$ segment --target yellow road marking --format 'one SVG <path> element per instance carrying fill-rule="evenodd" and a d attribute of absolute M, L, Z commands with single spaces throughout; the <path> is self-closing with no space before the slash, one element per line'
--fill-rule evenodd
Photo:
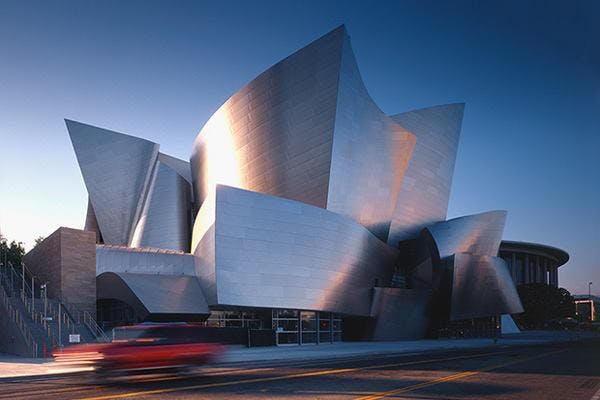
<path fill-rule="evenodd" d="M 442 383 L 470 377 L 478 374 L 507 366 L 516 364 L 544 357 L 553 354 L 566 351 L 568 349 L 562 349 L 538 355 L 522 358 L 508 362 L 487 367 L 473 371 L 467 371 L 439 378 L 430 381 L 417 384 L 384 392 L 382 392 L 368 396 L 356 398 L 355 400 L 378 400 L 390 396 L 414 391 L 419 389 L 436 385 Z"/>
<path fill-rule="evenodd" d="M 77 386 L 79 387 L 65 388 L 61 389 L 57 388 L 53 389 L 39 388 L 37 390 L 29 391 L 15 390 L 14 392 L 0 395 L 0 399 L 14 399 L 17 394 L 20 397 L 31 396 L 35 397 L 38 396 L 42 396 L 46 397 L 50 395 L 56 395 L 66 393 L 84 392 L 89 391 L 93 388 L 86 386 Z"/>
<path fill-rule="evenodd" d="M 82 400 L 101 400 L 125 398 L 182 391 L 239 385 L 240 384 L 266 382 L 289 379 L 311 377 L 374 369 L 421 364 L 429 363 L 481 357 L 507 353 L 507 351 L 501 351 L 499 352 L 493 352 L 470 355 L 424 360 L 378 365 L 363 367 L 323 370 L 304 373 L 293 374 L 262 378 L 245 379 L 241 380 L 208 384 L 176 387 L 125 393 L 106 395 L 81 399 Z"/>

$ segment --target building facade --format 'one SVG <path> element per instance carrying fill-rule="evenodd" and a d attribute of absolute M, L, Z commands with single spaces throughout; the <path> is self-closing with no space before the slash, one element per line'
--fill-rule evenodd
<path fill-rule="evenodd" d="M 194 141 L 189 162 L 161 153 L 158 143 L 69 120 L 67 126 L 89 195 L 86 229 L 96 233 L 98 303 L 103 305 L 100 316 L 138 320 L 203 320 L 210 326 L 274 329 L 279 344 L 329 342 L 345 338 L 392 340 L 424 337 L 447 322 L 519 313 L 523 310 L 505 259 L 497 257 L 507 212 L 495 211 L 445 221 L 464 108 L 461 102 L 386 116 L 369 95 L 361 77 L 347 31 L 343 25 L 269 68 L 233 95 L 209 119 Z"/>
<path fill-rule="evenodd" d="M 534 243 L 511 241 L 503 241 L 500 245 L 500 257 L 507 263 L 512 279 L 516 285 L 531 283 L 544 283 L 559 287 L 558 268 L 565 264 L 569 259 L 569 254 L 563 250 L 555 247 Z"/>

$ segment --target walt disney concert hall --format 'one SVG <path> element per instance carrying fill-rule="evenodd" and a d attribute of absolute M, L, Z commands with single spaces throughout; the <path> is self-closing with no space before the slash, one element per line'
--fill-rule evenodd
<path fill-rule="evenodd" d="M 347 31 L 343 25 L 277 63 L 232 95 L 208 120 L 195 139 L 188 162 L 162 153 L 157 143 L 67 119 L 66 123 L 89 196 L 85 230 L 94 232 L 98 321 L 200 321 L 208 326 L 274 329 L 278 343 L 321 343 L 343 340 L 395 340 L 430 336 L 463 321 L 486 320 L 524 311 L 506 263 L 498 254 L 507 212 L 493 211 L 447 220 L 446 215 L 465 104 L 449 104 L 386 115 L 369 95 L 360 74 Z"/>

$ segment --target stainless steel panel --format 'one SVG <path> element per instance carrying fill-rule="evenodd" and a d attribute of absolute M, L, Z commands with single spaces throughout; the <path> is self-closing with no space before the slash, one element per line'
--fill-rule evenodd
<path fill-rule="evenodd" d="M 299 201 L 351 217 L 364 225 L 382 240 L 386 240 L 401 181 L 415 143 L 414 135 L 404 129 L 381 111 L 367 93 L 359 73 L 347 33 L 341 26 L 270 68 L 232 96 L 210 119 L 202 129 L 195 141 L 191 161 L 195 195 L 199 206 L 217 183 Z"/>
<path fill-rule="evenodd" d="M 195 276 L 195 258 L 190 254 L 176 251 L 160 249 L 142 248 L 132 248 L 119 246 L 99 245 L 96 248 L 96 274 L 99 275 L 105 272 L 141 273 L 161 275 L 184 275 Z"/>
<path fill-rule="evenodd" d="M 446 216 L 461 128 L 464 109 L 464 103 L 457 103 L 420 109 L 395 115 L 390 118 L 417 136 L 417 141 L 402 183 L 393 216 L 388 241 L 390 245 L 396 245 L 399 241 L 417 237 L 421 229 L 430 224 L 445 220 Z"/>
<path fill-rule="evenodd" d="M 458 253 L 453 256 L 453 275 L 450 320 L 459 320 L 505 314 L 514 314 L 523 312 L 523 308 L 515 286 L 513 282 L 506 264 L 501 258 L 472 254 Z"/>
<path fill-rule="evenodd" d="M 507 212 L 502 210 L 498 210 L 456 218 L 446 221 L 433 224 L 429 226 L 425 229 L 431 236 L 435 243 L 437 254 L 433 254 L 434 258 L 441 259 L 452 255 L 456 253 L 469 253 L 487 256 L 497 256 L 506 219 Z"/>
<path fill-rule="evenodd" d="M 162 163 L 168 166 L 175 171 L 191 185 L 192 181 L 191 174 L 191 170 L 190 163 L 186 161 L 168 155 L 163 153 L 159 153 L 158 160 Z"/>
<path fill-rule="evenodd" d="M 108 244 L 127 245 L 133 231 L 133 227 L 141 211 L 141 200 L 146 190 L 151 171 L 158 154 L 158 145 L 146 140 L 73 121 L 65 120 L 95 214 L 104 242 Z"/>
<path fill-rule="evenodd" d="M 94 232 L 96 235 L 96 241 L 97 243 L 101 242 L 101 234 L 95 214 L 93 207 L 88 196 L 88 203 L 85 222 L 84 226 L 84 230 Z"/>
<path fill-rule="evenodd" d="M 350 218 L 316 207 L 294 201 L 226 186 L 218 185 L 214 202 L 207 199 L 203 206 L 211 211 L 201 210 L 194 231 L 197 258 L 209 253 L 207 269 L 202 271 L 204 260 L 197 260 L 197 269 L 210 305 L 232 305 L 254 307 L 306 309 L 369 316 L 372 287 L 389 283 L 398 254 L 396 250 L 378 239 L 364 227 Z M 199 250 L 202 245 L 214 243 L 214 250 Z M 212 253 L 215 261 L 212 267 Z"/>
<path fill-rule="evenodd" d="M 195 272 L 201 284 L 207 300 L 212 305 L 217 304 L 217 288 L 216 283 L 215 260 L 216 249 L 215 242 L 215 222 L 216 212 L 215 191 L 213 190 L 206 198 L 194 221 L 191 250 L 195 258 Z"/>
<path fill-rule="evenodd" d="M 382 112 L 369 95 L 362 80 L 351 46 L 349 37 L 345 36 L 343 47 L 337 102 L 337 107 L 327 202 L 327 210 L 351 217 L 362 224 L 381 240 L 387 241 L 392 214 L 396 205 L 399 189 L 415 143 L 415 136 L 403 128 Z"/>
<path fill-rule="evenodd" d="M 178 172 L 159 159 L 156 164 L 142 212 L 130 244 L 131 247 L 152 247 L 185 251 L 189 252 L 191 236 L 190 230 L 191 202 L 191 186 Z"/>
<path fill-rule="evenodd" d="M 338 28 L 276 64 L 253 80 L 227 100 L 206 123 L 195 140 L 191 157 L 192 173 L 196 203 L 200 206 L 207 195 L 219 183 L 296 200 L 321 207 L 326 206 L 338 83 L 344 28 Z"/>
<path fill-rule="evenodd" d="M 98 299 L 118 299 L 132 306 L 141 317 L 153 314 L 201 315 L 207 317 L 211 314 L 197 279 L 192 276 L 176 276 L 147 274 L 106 272 L 97 277 Z"/>
<path fill-rule="evenodd" d="M 371 340 L 380 341 L 412 340 L 424 338 L 430 323 L 429 309 L 432 291 L 427 289 L 410 289 L 383 287 L 374 288 L 373 300 L 371 308 L 371 315 L 375 317 L 375 324 Z"/>

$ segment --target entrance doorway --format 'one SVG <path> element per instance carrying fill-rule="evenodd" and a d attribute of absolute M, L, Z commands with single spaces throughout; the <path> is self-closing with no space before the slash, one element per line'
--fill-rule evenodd
<path fill-rule="evenodd" d="M 307 311 L 284 309 L 272 309 L 272 326 L 276 333 L 276 341 L 277 345 L 299 345 L 329 343 L 341 341 L 342 333 L 342 322 L 341 317 L 337 314 L 311 311 Z"/>

